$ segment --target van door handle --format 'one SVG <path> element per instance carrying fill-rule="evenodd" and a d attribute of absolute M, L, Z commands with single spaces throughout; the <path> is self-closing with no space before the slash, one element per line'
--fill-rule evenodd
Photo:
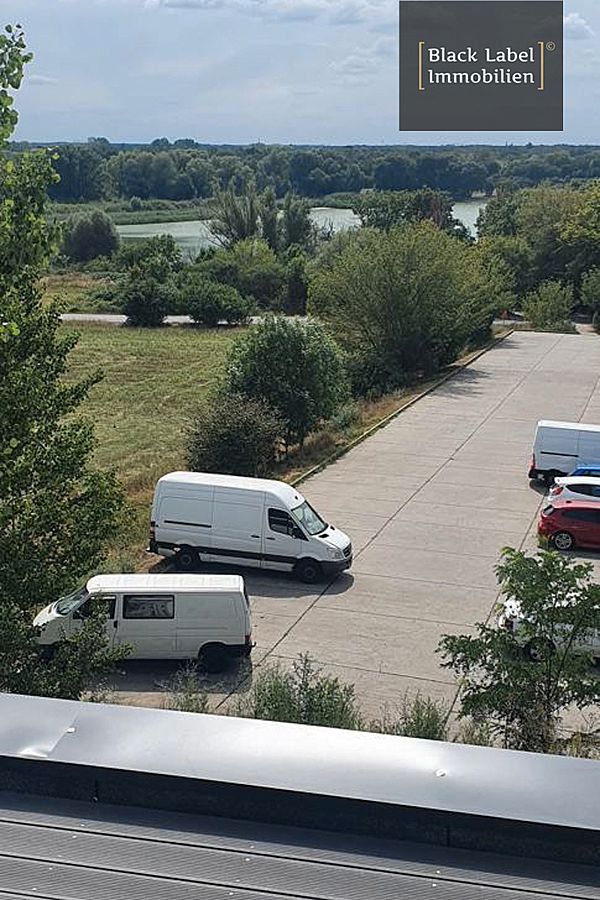
<path fill-rule="evenodd" d="M 267 536 L 266 540 L 273 541 L 277 540 L 274 538 L 275 537 Z"/>
<path fill-rule="evenodd" d="M 118 620 L 114 620 L 113 623 L 114 630 L 118 628 Z"/>
<path fill-rule="evenodd" d="M 250 537 L 255 539 L 259 539 L 260 537 L 260 535 L 255 534 L 251 534 Z"/>

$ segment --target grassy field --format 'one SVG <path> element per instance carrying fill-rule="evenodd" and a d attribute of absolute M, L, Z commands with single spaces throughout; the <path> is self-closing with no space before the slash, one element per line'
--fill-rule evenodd
<path fill-rule="evenodd" d="M 186 422 L 198 404 L 222 373 L 226 353 L 238 329 L 202 331 L 190 328 L 174 327 L 157 330 L 85 324 L 76 328 L 81 338 L 71 357 L 70 377 L 81 378 L 101 368 L 105 379 L 93 388 L 84 406 L 84 412 L 93 419 L 98 443 L 96 461 L 101 467 L 114 468 L 125 487 L 131 506 L 126 533 L 122 539 L 120 549 L 140 562 L 148 527 L 150 503 L 155 482 L 160 475 L 184 465 L 184 430 Z"/>
<path fill-rule="evenodd" d="M 110 278 L 79 272 L 69 272 L 65 273 L 54 273 L 44 276 L 41 280 L 42 299 L 47 302 L 59 298 L 61 309 L 67 312 L 110 312 L 115 311 L 92 301 L 91 296 L 92 292 L 108 286 L 112 283 Z"/>

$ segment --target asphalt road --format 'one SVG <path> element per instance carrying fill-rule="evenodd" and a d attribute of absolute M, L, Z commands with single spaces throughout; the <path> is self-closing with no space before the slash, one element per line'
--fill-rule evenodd
<path fill-rule="evenodd" d="M 330 672 L 353 684 L 366 713 L 376 717 L 385 705 L 392 709 L 408 690 L 451 701 L 457 690 L 451 673 L 441 668 L 436 649 L 442 634 L 465 632 L 490 615 L 498 596 L 494 567 L 504 546 L 535 548 L 535 526 L 543 494 L 529 485 L 527 470 L 536 422 L 541 418 L 600 422 L 600 341 L 597 336 L 514 333 L 328 468 L 305 482 L 300 488 L 326 519 L 350 534 L 356 551 L 353 569 L 328 585 L 314 589 L 275 574 L 245 571 L 251 597 L 256 644 L 252 667 L 274 662 L 288 665 L 305 651 Z M 161 685 L 177 667 L 131 662 L 115 684 L 117 701 L 161 705 L 163 698 Z M 205 683 L 215 706 L 224 703 L 230 691 L 247 691 L 253 672 L 251 667 Z"/>

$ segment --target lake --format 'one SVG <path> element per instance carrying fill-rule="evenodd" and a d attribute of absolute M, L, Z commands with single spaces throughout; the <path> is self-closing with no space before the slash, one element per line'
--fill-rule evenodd
<path fill-rule="evenodd" d="M 210 246 L 214 241 L 203 219 L 183 222 L 171 222 L 129 225 L 117 225 L 117 231 L 124 240 L 146 239 L 161 234 L 170 234 L 185 253 L 194 255 L 203 247 Z M 311 210 L 312 220 L 320 227 L 331 227 L 335 232 L 358 226 L 361 219 L 350 209 L 341 209 L 325 207 L 316 207 Z M 473 200 L 456 203 L 453 209 L 454 214 L 471 232 L 475 234 L 475 223 L 480 211 L 486 204 L 487 200 Z"/>

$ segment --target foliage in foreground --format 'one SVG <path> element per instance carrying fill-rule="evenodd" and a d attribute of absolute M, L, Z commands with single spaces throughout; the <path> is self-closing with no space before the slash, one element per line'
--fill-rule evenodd
<path fill-rule="evenodd" d="M 477 723 L 486 722 L 492 734 L 506 747 L 547 753 L 557 742 L 559 716 L 571 705 L 582 711 L 600 702 L 600 681 L 590 667 L 590 656 L 581 649 L 594 630 L 600 628 L 600 586 L 591 582 L 592 566 L 573 562 L 555 552 L 541 551 L 533 556 L 507 548 L 496 570 L 504 599 L 515 605 L 523 624 L 519 639 L 514 631 L 498 628 L 494 622 L 478 624 L 474 635 L 445 635 L 440 645 L 444 665 L 462 678 L 460 716 L 470 716 Z"/>
<path fill-rule="evenodd" d="M 102 561 L 107 541 L 117 531 L 123 496 L 114 476 L 94 470 L 91 464 L 94 442 L 92 425 L 79 414 L 80 405 L 99 378 L 98 374 L 79 382 L 65 383 L 69 354 L 77 340 L 60 334 L 58 309 L 42 304 L 38 288 L 39 274 L 55 251 L 57 234 L 44 215 L 48 187 L 55 179 L 51 155 L 44 151 L 21 155 L 17 161 L 0 159 L 0 294 L 4 327 L 0 344 L 0 597 L 0 689 L 74 697 L 88 678 L 109 664 L 106 636 L 91 625 L 78 639 L 59 649 L 56 661 L 47 667 L 39 665 L 32 621 L 38 608 L 56 599 Z M 18 88 L 24 63 L 28 60 L 20 30 L 7 30 L 7 36 L 0 36 L 0 86 Z M 0 136 L 8 136 L 17 120 L 6 95 L 0 98 Z"/>

